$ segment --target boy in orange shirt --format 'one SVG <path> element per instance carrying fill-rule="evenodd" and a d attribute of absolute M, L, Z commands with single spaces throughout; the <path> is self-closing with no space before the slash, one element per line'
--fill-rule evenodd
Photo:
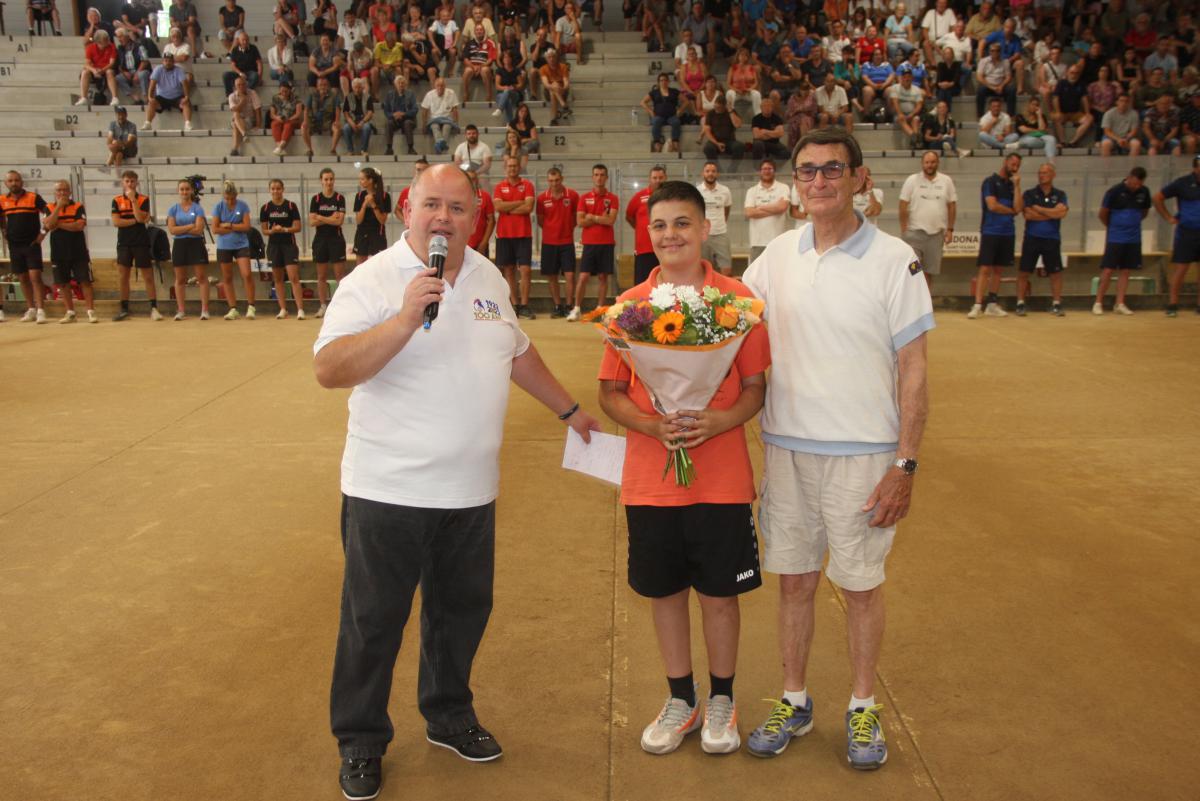
<path fill-rule="evenodd" d="M 765 392 L 765 372 L 771 361 L 766 328 L 756 325 L 747 335 L 731 369 L 706 409 L 658 415 L 642 382 L 631 383 L 630 371 L 611 347 L 607 345 L 600 371 L 600 405 L 610 418 L 628 430 L 622 485 L 629 532 L 628 581 L 636 593 L 649 598 L 671 694 L 657 718 L 644 731 L 640 742 L 645 751 L 661 755 L 676 750 L 688 734 L 700 727 L 703 751 L 729 754 L 741 746 L 732 691 L 740 623 L 738 595 L 762 585 L 751 504 L 755 497 L 753 473 L 742 425 L 761 409 Z M 699 255 L 709 230 L 703 197 L 691 183 L 669 180 L 649 198 L 649 234 L 659 263 L 647 280 L 621 295 L 618 301 L 647 299 L 659 283 L 693 286 L 699 293 L 707 285 L 748 298 L 753 293 L 738 281 L 715 272 Z M 694 588 L 702 610 L 711 684 L 702 722 L 691 668 L 689 597 Z M 681 487 L 662 475 L 667 452 L 686 446 L 695 464 L 695 477 L 690 487 Z"/>

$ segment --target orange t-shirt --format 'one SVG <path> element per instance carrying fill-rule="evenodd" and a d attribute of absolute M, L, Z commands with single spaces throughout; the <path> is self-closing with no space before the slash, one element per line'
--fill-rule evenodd
<path fill-rule="evenodd" d="M 688 450 L 695 465 L 695 477 L 690 488 L 676 486 L 672 473 L 662 476 L 668 452 L 658 440 L 635 431 L 626 431 L 626 450 L 622 479 L 622 502 L 627 505 L 680 506 L 702 503 L 726 504 L 749 503 L 755 499 L 753 475 L 743 426 L 740 425 Z M 764 373 L 771 363 L 766 326 L 759 324 L 747 334 L 728 374 L 707 408 L 724 409 L 731 407 L 740 395 L 742 379 Z M 598 380 L 630 382 L 631 372 L 614 349 L 606 344 Z M 704 284 L 745 297 L 753 296 L 752 292 L 739 281 L 714 272 L 706 261 Z M 660 268 L 655 268 L 647 280 L 622 294 L 617 301 L 648 299 L 651 291 L 659 282 Z M 650 397 L 641 381 L 635 381 L 627 393 L 643 414 L 655 414 Z"/>

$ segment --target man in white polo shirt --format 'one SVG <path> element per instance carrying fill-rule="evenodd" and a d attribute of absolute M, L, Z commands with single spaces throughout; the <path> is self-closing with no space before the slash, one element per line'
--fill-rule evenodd
<path fill-rule="evenodd" d="M 922 158 L 922 170 L 906 178 L 900 192 L 899 219 L 902 238 L 912 247 L 921 263 L 927 283 L 931 289 L 934 275 L 940 274 L 943 247 L 951 241 L 955 225 L 957 201 L 955 184 L 949 176 L 939 172 L 940 156 L 936 151 L 927 151 Z"/>
<path fill-rule="evenodd" d="M 392 672 L 416 587 L 422 590 L 421 660 L 417 704 L 427 723 L 427 739 L 474 762 L 500 757 L 500 745 L 476 719 L 469 682 L 471 666 L 491 611 L 498 461 L 510 379 L 539 400 L 586 439 L 599 426 L 552 376 L 518 324 L 505 280 L 493 264 L 467 245 L 476 223 L 477 194 L 468 176 L 453 164 L 431 166 L 415 179 L 404 212 L 408 230 L 396 244 L 363 263 L 339 286 L 314 347 L 314 371 L 322 387 L 353 387 L 341 477 L 345 568 L 340 622 L 331 693 L 331 722 L 342 759 L 339 781 L 346 798 L 372 798 L 380 791 L 380 761 L 394 733 L 387 711 Z M 443 281 L 427 265 L 428 243 L 437 234 L 448 240 Z M 441 303 L 436 319 L 422 330 L 428 304 Z"/>
<path fill-rule="evenodd" d="M 846 723 L 849 765 L 857 769 L 876 769 L 886 761 L 887 751 L 873 690 L 884 625 L 883 583 L 885 559 L 892 544 L 896 522 L 907 513 L 927 410 L 925 333 L 934 326 L 930 296 L 911 246 L 871 225 L 852 209 L 853 192 L 865 179 L 861 150 L 851 134 L 837 128 L 812 131 L 799 141 L 794 158 L 796 184 L 811 222 L 774 240 L 744 276 L 744 283 L 765 301 L 771 333 L 772 368 L 761 425 L 765 444 L 764 486 L 759 520 L 765 548 L 764 569 L 780 574 L 780 640 L 785 690 L 766 722 L 751 734 L 749 751 L 764 758 L 781 754 L 791 738 L 811 730 L 813 709 L 806 682 L 806 666 L 814 628 L 814 598 L 827 552 L 829 579 L 841 587 L 846 601 L 853 683 Z"/>
<path fill-rule="evenodd" d="M 750 262 L 756 260 L 770 242 L 788 229 L 788 212 L 790 205 L 790 194 L 788 186 L 781 182 L 775 180 L 775 163 L 769 159 L 763 159 L 760 164 L 760 182 L 750 187 L 746 193 L 744 203 L 744 214 L 748 221 L 749 238 L 751 247 Z"/>
<path fill-rule="evenodd" d="M 707 161 L 704 165 L 702 175 L 703 180 L 696 185 L 705 201 L 706 218 L 710 224 L 709 238 L 702 244 L 701 256 L 727 277 L 732 274 L 731 252 L 728 235 L 728 222 L 732 201 L 732 194 L 728 187 L 718 182 L 719 170 L 716 161 Z"/>

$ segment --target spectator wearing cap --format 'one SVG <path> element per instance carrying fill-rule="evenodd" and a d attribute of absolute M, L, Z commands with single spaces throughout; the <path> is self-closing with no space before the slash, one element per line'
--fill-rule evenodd
<path fill-rule="evenodd" d="M 106 162 L 106 166 L 121 166 L 126 159 L 135 157 L 138 151 L 137 128 L 135 124 L 128 119 L 127 109 L 123 106 L 114 106 L 115 120 L 109 124 L 106 139 L 106 144 L 109 154 Z"/>
<path fill-rule="evenodd" d="M 304 106 L 295 95 L 292 82 L 287 80 L 280 83 L 279 90 L 272 98 L 269 110 L 271 132 L 276 145 L 273 154 L 278 156 L 285 155 L 286 149 L 294 133 L 302 124 L 304 113 Z"/>

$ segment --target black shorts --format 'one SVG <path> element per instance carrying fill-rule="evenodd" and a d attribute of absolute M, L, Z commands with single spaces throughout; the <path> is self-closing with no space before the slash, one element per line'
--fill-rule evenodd
<path fill-rule="evenodd" d="M 1200 261 L 1200 231 L 1177 226 L 1174 238 L 1171 260 L 1173 264 L 1188 264 Z"/>
<path fill-rule="evenodd" d="M 1014 265 L 1015 236 L 982 234 L 980 240 L 979 253 L 976 266 L 1007 267 Z"/>
<path fill-rule="evenodd" d="M 658 266 L 658 257 L 652 252 L 641 254 L 635 254 L 634 261 L 634 285 L 640 284 L 647 280 L 653 269 Z"/>
<path fill-rule="evenodd" d="M 579 268 L 579 272 L 595 275 L 611 275 L 614 270 L 614 258 L 615 244 L 584 244 Z"/>
<path fill-rule="evenodd" d="M 199 265 L 206 265 L 208 261 L 205 243 L 203 239 L 196 237 L 180 237 L 175 239 L 172 244 L 172 263 L 174 267 L 185 267 Z"/>
<path fill-rule="evenodd" d="M 229 249 L 221 248 L 217 248 L 217 260 L 218 264 L 229 264 L 235 262 L 235 260 L 243 258 L 249 259 L 251 255 L 250 247 L 242 247 Z"/>
<path fill-rule="evenodd" d="M 116 260 L 118 265 L 126 268 L 135 267 L 142 269 L 150 269 L 154 264 L 149 246 L 131 246 L 117 245 L 116 250 Z"/>
<path fill-rule="evenodd" d="M 338 237 L 316 237 L 312 243 L 312 255 L 314 263 L 321 264 L 327 264 L 344 262 L 346 254 L 346 244 L 344 238 Z"/>
<path fill-rule="evenodd" d="M 1100 265 L 1101 269 L 1135 269 L 1140 270 L 1142 266 L 1142 243 L 1120 243 L 1106 242 Z"/>
<path fill-rule="evenodd" d="M 356 255 L 368 257 L 387 249 L 388 246 L 386 238 L 383 234 L 369 231 L 357 231 L 354 240 L 353 251 Z"/>
<path fill-rule="evenodd" d="M 180 110 L 183 97 L 169 99 L 156 94 L 154 99 L 158 107 L 158 112 L 163 112 L 173 110 Z"/>
<path fill-rule="evenodd" d="M 502 268 L 517 265 L 527 266 L 531 264 L 532 246 L 532 237 L 522 237 L 518 238 L 496 238 L 496 253 L 495 264 Z"/>
<path fill-rule="evenodd" d="M 1048 274 L 1060 273 L 1063 269 L 1060 240 L 1031 236 L 1026 235 L 1023 240 L 1022 254 L 1019 268 L 1021 272 L 1032 273 L 1037 269 L 1037 262 L 1040 256 L 1044 270 Z"/>
<path fill-rule="evenodd" d="M 9 246 L 10 262 L 13 272 L 17 274 L 24 274 L 32 270 L 43 270 L 43 261 L 40 243 L 32 243 L 24 245 L 18 245 L 10 242 Z"/>
<path fill-rule="evenodd" d="M 734 596 L 759 587 L 762 583 L 754 521 L 750 504 L 699 504 L 675 507 L 626 506 L 629 536 L 628 579 L 630 587 L 640 595 L 652 598 L 667 597 L 690 587 L 703 594 L 716 597 Z"/>
<path fill-rule="evenodd" d="M 92 281 L 89 259 L 76 259 L 54 264 L 54 283 L 60 285 L 68 285 L 72 280 L 78 283 L 86 283 Z"/>
<path fill-rule="evenodd" d="M 541 251 L 540 271 L 542 275 L 557 275 L 561 273 L 574 273 L 576 269 L 576 261 L 575 248 L 573 244 L 556 245 L 542 243 Z"/>
<path fill-rule="evenodd" d="M 138 152 L 138 143 L 136 139 L 125 142 L 122 151 L 123 156 L 127 158 L 132 158 L 137 156 Z"/>
<path fill-rule="evenodd" d="M 266 257 L 270 267 L 274 269 L 282 269 L 289 265 L 299 265 L 299 250 L 294 240 L 281 242 L 268 241 L 266 249 Z"/>

